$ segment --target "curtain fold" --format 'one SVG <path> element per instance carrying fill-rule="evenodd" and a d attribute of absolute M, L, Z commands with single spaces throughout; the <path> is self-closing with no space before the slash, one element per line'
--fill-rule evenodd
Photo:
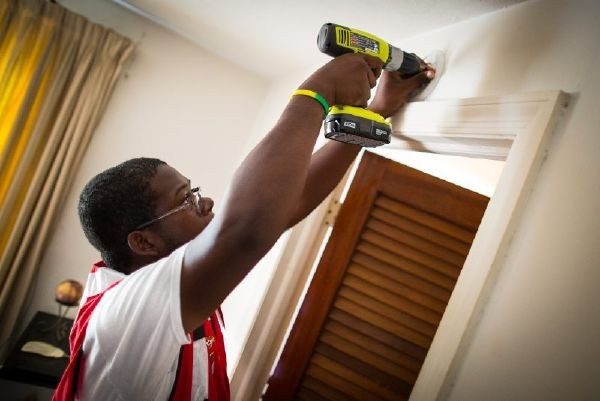
<path fill-rule="evenodd" d="M 93 133 L 105 109 L 115 84 L 125 63 L 134 47 L 131 41 L 60 6 L 41 0 L 0 0 L 0 359 L 2 359 L 14 328 L 28 294 L 50 232 Z"/>

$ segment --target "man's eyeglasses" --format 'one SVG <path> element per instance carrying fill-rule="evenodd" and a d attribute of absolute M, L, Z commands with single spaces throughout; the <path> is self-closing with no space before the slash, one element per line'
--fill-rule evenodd
<path fill-rule="evenodd" d="M 198 208 L 200 199 L 201 198 L 200 187 L 196 187 L 192 189 L 188 195 L 181 205 L 164 213 L 161 215 L 151 220 L 136 227 L 133 231 L 142 229 L 147 227 L 171 215 L 183 210 L 193 207 Z"/>

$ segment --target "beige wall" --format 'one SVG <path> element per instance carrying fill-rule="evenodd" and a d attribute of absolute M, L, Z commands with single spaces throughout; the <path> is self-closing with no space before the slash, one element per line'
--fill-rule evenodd
<path fill-rule="evenodd" d="M 120 80 L 99 127 L 94 136 L 60 215 L 58 224 L 50 240 L 42 261 L 34 295 L 28 306 L 27 322 L 34 311 L 41 310 L 57 313 L 53 290 L 56 284 L 65 278 L 74 278 L 84 283 L 91 264 L 99 258 L 98 254 L 87 242 L 80 227 L 76 209 L 79 192 L 92 176 L 106 168 L 132 157 L 143 156 L 158 157 L 168 162 L 201 186 L 204 192 L 215 199 L 216 209 L 234 170 L 240 162 L 244 148 L 267 85 L 264 80 L 205 51 L 184 39 L 106 0 L 61 0 L 60 3 L 139 42 L 132 63 L 126 70 L 126 78 Z M 233 332 L 229 337 L 233 348 L 240 348 L 245 335 Z M 243 314 L 229 313 L 228 320 L 234 327 L 239 319 L 246 320 Z M 237 305 L 228 305 L 230 310 L 237 310 Z"/>
<path fill-rule="evenodd" d="M 573 101 L 553 139 L 547 159 L 543 165 L 524 215 L 482 317 L 462 363 L 449 399 L 453 401 L 536 400 L 600 400 L 600 249 L 598 245 L 600 237 L 600 112 L 600 79 L 598 75 L 600 59 L 600 3 L 593 1 L 536 1 L 530 2 L 404 41 L 403 45 L 425 53 L 437 47 L 446 50 L 449 57 L 447 71 L 434 95 L 440 98 L 497 95 L 559 88 L 573 94 Z"/>

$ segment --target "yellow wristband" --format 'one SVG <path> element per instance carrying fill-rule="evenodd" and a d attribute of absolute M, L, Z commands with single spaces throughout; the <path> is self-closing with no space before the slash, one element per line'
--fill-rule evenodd
<path fill-rule="evenodd" d="M 311 90 L 301 89 L 300 89 L 293 91 L 292 96 L 299 95 L 301 95 L 310 97 L 314 99 L 323 107 L 325 116 L 328 114 L 330 107 L 327 101 L 323 96 L 316 92 Z"/>

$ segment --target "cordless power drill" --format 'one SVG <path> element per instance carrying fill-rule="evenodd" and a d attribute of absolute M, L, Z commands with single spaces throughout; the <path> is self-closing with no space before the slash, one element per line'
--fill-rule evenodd
<path fill-rule="evenodd" d="M 420 58 L 413 53 L 408 53 L 369 33 L 331 23 L 326 23 L 321 28 L 318 35 L 317 42 L 320 51 L 333 57 L 348 53 L 363 53 L 380 59 L 383 63 L 383 69 L 390 71 L 399 71 L 403 76 L 408 77 L 416 74 L 426 69 L 427 64 Z M 325 120 L 325 137 L 347 143 L 358 144 L 364 147 L 375 147 L 390 143 L 392 129 L 391 124 L 380 115 L 367 109 L 344 105 L 333 105 L 330 110 Z"/>

